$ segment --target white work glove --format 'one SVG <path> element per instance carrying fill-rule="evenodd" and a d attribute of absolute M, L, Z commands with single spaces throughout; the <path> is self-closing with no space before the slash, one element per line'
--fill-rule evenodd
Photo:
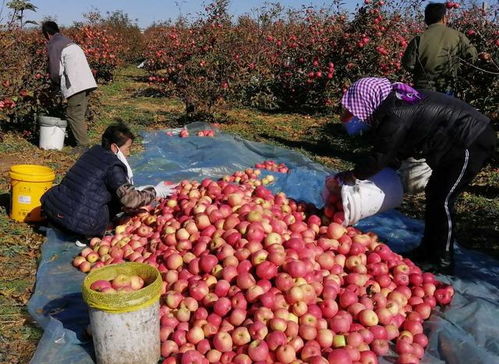
<path fill-rule="evenodd" d="M 169 184 L 165 184 L 165 181 L 161 181 L 163 182 L 158 183 L 154 188 L 156 192 L 156 197 L 161 198 L 165 198 L 170 196 L 174 193 L 176 188 L 179 184 L 173 184 L 175 185 Z"/>

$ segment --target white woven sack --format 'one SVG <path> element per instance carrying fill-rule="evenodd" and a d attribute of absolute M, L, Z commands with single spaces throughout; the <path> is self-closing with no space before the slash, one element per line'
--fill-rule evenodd
<path fill-rule="evenodd" d="M 398 171 L 401 177 L 405 193 L 412 194 L 416 194 L 420 192 L 423 192 L 430 177 L 432 173 L 432 169 L 426 163 L 426 159 L 419 159 L 409 158 L 403 161 Z"/>

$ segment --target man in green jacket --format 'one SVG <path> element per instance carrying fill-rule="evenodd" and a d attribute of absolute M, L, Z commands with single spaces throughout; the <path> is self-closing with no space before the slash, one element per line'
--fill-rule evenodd
<path fill-rule="evenodd" d="M 458 69 L 461 59 L 470 62 L 475 62 L 477 58 L 477 51 L 464 34 L 448 27 L 447 26 L 446 6 L 442 3 L 429 3 L 425 9 L 425 22 L 428 26 L 426 31 L 412 39 L 407 48 L 402 59 L 402 63 L 405 68 L 413 74 L 413 79 L 415 88 L 428 89 L 445 93 L 452 94 L 455 90 Z"/>

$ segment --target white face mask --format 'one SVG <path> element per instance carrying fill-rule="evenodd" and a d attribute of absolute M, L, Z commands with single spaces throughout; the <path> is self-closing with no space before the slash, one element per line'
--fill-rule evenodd
<path fill-rule="evenodd" d="M 133 173 L 131 168 L 125 156 L 121 151 L 117 145 L 116 146 L 118 150 L 115 154 L 120 161 L 126 166 L 127 170 L 127 178 L 129 183 L 132 184 L 133 184 Z"/>

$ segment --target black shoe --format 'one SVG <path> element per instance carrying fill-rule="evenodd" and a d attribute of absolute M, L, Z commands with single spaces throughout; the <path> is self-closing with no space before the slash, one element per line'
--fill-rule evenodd
<path fill-rule="evenodd" d="M 443 262 L 438 262 L 436 263 L 427 263 L 420 265 L 421 270 L 425 272 L 430 272 L 436 274 L 449 275 L 453 275 L 454 273 L 454 265 L 453 263 Z"/>
<path fill-rule="evenodd" d="M 430 263 L 430 255 L 427 250 L 426 248 L 421 245 L 416 248 L 405 253 L 402 253 L 403 256 L 407 258 L 413 262 L 417 265 L 427 264 Z"/>
<path fill-rule="evenodd" d="M 419 266 L 422 270 L 437 274 L 452 275 L 454 274 L 454 261 L 453 252 L 445 252 L 441 256 L 434 258 L 429 261 L 421 263 Z"/>

